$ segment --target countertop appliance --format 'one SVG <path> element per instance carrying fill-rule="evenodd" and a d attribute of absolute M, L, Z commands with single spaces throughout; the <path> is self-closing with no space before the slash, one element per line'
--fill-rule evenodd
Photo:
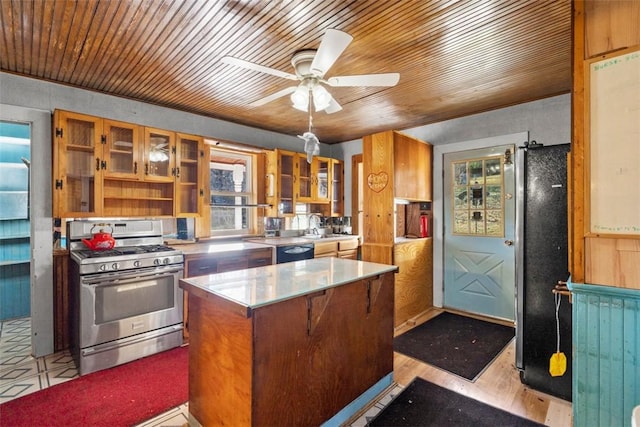
<path fill-rule="evenodd" d="M 163 245 L 161 220 L 105 220 L 101 221 L 73 221 L 68 224 L 67 234 L 70 244 L 70 270 L 71 350 L 81 375 L 114 366 L 182 345 L 183 296 L 177 282 L 183 277 L 184 261 L 182 251 Z M 82 241 L 103 228 L 111 229 L 115 244 L 112 250 L 90 250 Z"/>
<path fill-rule="evenodd" d="M 571 304 L 563 295 L 558 315 L 561 341 L 560 351 L 564 353 L 568 362 L 565 375 L 553 377 L 549 372 L 550 357 L 556 352 L 556 324 L 554 295 L 552 291 L 558 282 L 568 280 L 567 173 L 567 154 L 570 148 L 569 144 L 529 148 L 519 156 L 518 174 L 519 199 L 524 205 L 524 236 L 520 235 L 523 249 L 518 263 L 522 268 L 518 278 L 517 295 L 516 360 L 522 382 L 537 390 L 568 400 L 572 398 L 572 329 Z"/>
<path fill-rule="evenodd" d="M 276 263 L 279 264 L 289 262 L 314 258 L 314 243 L 309 243 L 307 244 L 300 244 L 280 246 L 276 246 Z"/>

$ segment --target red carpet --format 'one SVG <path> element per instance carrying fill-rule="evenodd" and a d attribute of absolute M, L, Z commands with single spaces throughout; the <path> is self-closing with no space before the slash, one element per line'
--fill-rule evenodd
<path fill-rule="evenodd" d="M 8 427 L 22 426 L 130 426 L 144 421 L 182 404 L 188 401 L 188 347 L 180 347 L 109 369 L 86 375 L 0 405 L 0 425 Z"/>

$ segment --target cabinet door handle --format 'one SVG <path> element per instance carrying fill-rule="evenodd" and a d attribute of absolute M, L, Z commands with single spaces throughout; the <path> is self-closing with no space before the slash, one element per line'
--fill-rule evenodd
<path fill-rule="evenodd" d="M 145 175 L 148 175 L 149 173 L 149 168 L 148 163 L 145 163 Z"/>
<path fill-rule="evenodd" d="M 179 178 L 180 176 L 180 169 L 178 166 L 176 169 L 176 177 Z"/>
<path fill-rule="evenodd" d="M 138 172 L 138 163 L 136 162 L 134 162 L 134 174 L 137 174 Z"/>
<path fill-rule="evenodd" d="M 100 159 L 98 158 L 96 158 L 96 170 L 99 171 L 100 169 Z"/>

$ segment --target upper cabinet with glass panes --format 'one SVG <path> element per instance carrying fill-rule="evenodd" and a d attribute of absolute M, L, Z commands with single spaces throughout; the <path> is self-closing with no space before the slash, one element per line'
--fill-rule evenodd
<path fill-rule="evenodd" d="M 313 157 L 311 163 L 307 162 L 307 154 L 298 154 L 297 158 L 298 168 L 298 176 L 296 181 L 298 186 L 298 193 L 297 201 L 301 203 L 330 203 L 330 186 L 332 159 L 323 157 Z"/>
<path fill-rule="evenodd" d="M 139 125 L 65 111 L 56 110 L 54 114 L 54 184 L 53 188 L 54 212 L 55 217 L 125 216 L 145 216 L 162 217 L 175 215 L 175 183 L 177 171 L 175 164 L 175 132 L 149 128 Z"/>
<path fill-rule="evenodd" d="M 204 197 L 210 193 L 205 186 L 206 176 L 205 169 L 204 145 L 202 137 L 178 133 L 176 136 L 176 152 L 175 169 L 176 191 L 176 216 L 197 216 L 201 215 L 204 209 L 204 204 L 208 205 L 208 201 Z"/>

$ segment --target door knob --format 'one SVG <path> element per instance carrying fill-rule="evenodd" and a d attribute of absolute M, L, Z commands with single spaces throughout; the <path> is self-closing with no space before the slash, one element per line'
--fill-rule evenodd
<path fill-rule="evenodd" d="M 505 240 L 504 244 L 507 246 L 512 246 L 514 244 L 513 240 Z"/>

